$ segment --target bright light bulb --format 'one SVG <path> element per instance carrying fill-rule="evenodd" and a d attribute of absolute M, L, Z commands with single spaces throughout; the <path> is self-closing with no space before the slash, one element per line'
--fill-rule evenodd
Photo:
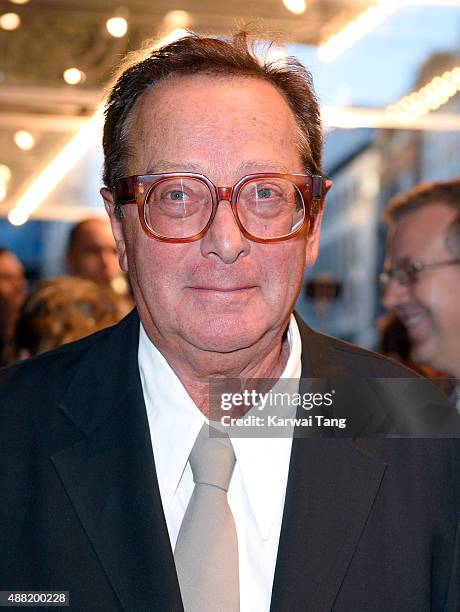
<path fill-rule="evenodd" d="M 118 38 L 122 37 L 126 34 L 128 27 L 128 23 L 126 19 L 122 17 L 114 17 L 107 20 L 106 25 L 107 31 L 114 37 Z"/>
<path fill-rule="evenodd" d="M 12 31 L 18 28 L 21 24 L 21 20 L 18 14 L 11 12 L 9 13 L 5 13 L 0 16 L 0 28 L 5 30 Z"/>
<path fill-rule="evenodd" d="M 72 67 L 67 69 L 63 73 L 63 77 L 66 82 L 71 85 L 75 85 L 85 80 L 86 76 L 84 72 L 81 71 L 77 68 Z"/>
<path fill-rule="evenodd" d="M 28 219 L 28 215 L 24 212 L 22 210 L 14 209 L 9 212 L 8 217 L 9 220 L 12 225 L 19 226 L 24 224 Z"/>
<path fill-rule="evenodd" d="M 28 131 L 24 130 L 20 130 L 14 133 L 14 140 L 17 146 L 21 149 L 27 151 L 32 149 L 35 145 L 35 141 L 32 135 Z"/>
<path fill-rule="evenodd" d="M 304 13 L 306 9 L 306 4 L 305 0 L 283 0 L 283 3 L 288 10 L 293 13 L 299 15 Z"/>
<path fill-rule="evenodd" d="M 169 30 L 173 30 L 179 28 L 187 28 L 190 24 L 190 16 L 188 12 L 183 10 L 171 10 L 165 15 L 164 20 L 165 27 Z"/>
<path fill-rule="evenodd" d="M 12 3 L 18 5 L 23 5 L 28 3 L 30 1 L 28 0 L 8 0 Z"/>
<path fill-rule="evenodd" d="M 4 164 L 0 164 L 0 183 L 8 183 L 11 178 L 11 172 L 10 168 L 6 165 Z"/>

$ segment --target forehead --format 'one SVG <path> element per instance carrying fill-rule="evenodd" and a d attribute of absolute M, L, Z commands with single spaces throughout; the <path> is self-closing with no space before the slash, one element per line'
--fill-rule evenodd
<path fill-rule="evenodd" d="M 95 221 L 86 224 L 78 230 L 76 237 L 75 244 L 80 245 L 78 244 L 96 241 L 105 241 L 108 239 L 113 240 L 113 239 L 109 223 Z"/>
<path fill-rule="evenodd" d="M 408 215 L 395 224 L 390 234 L 390 245 L 393 259 L 417 259 L 426 260 L 436 257 L 447 257 L 451 255 L 446 246 L 446 235 L 450 225 L 454 219 L 456 214 L 453 208 L 441 203 L 434 203 L 425 206 Z"/>
<path fill-rule="evenodd" d="M 301 162 L 298 150 L 298 130 L 294 116 L 284 97 L 274 85 L 255 77 L 195 75 L 189 77 L 177 76 L 157 84 L 142 97 L 135 108 L 130 131 L 130 145 L 131 157 L 129 163 L 132 174 L 150 171 L 187 170 L 181 165 L 191 161 L 204 171 L 208 165 L 214 172 L 225 166 L 230 167 L 240 164 L 258 163 L 273 166 L 285 166 L 284 171 L 302 172 Z M 160 167 L 162 159 L 177 167 Z"/>
<path fill-rule="evenodd" d="M 23 266 L 14 254 L 9 252 L 5 252 L 0 254 L 0 270 L 17 271 L 22 271 Z"/>

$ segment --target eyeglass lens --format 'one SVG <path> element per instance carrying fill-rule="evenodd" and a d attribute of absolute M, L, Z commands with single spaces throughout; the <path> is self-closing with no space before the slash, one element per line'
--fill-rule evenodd
<path fill-rule="evenodd" d="M 416 282 L 422 270 L 426 267 L 417 262 L 408 262 L 398 267 L 381 273 L 380 278 L 381 283 L 385 287 L 391 280 L 395 280 L 399 285 L 406 286 Z"/>
<path fill-rule="evenodd" d="M 172 238 L 188 238 L 200 233 L 207 225 L 212 214 L 212 194 L 207 184 L 199 179 L 191 177 L 170 177 L 156 182 L 147 194 L 144 209 L 145 220 L 150 229 L 162 236 Z M 251 180 L 243 185 L 238 194 L 236 208 L 240 223 L 249 234 L 259 238 L 276 238 L 294 233 L 303 223 L 305 216 L 303 198 L 297 186 L 287 179 L 266 177 Z"/>
<path fill-rule="evenodd" d="M 381 283 L 384 288 L 389 284 L 391 280 L 395 280 L 399 284 L 404 286 L 409 284 L 415 281 L 418 274 L 418 270 L 402 268 L 386 271 L 381 273 L 379 277 Z"/>

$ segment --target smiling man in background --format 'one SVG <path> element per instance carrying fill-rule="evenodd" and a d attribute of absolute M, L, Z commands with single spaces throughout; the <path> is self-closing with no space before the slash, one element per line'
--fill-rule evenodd
<path fill-rule="evenodd" d="M 354 394 L 359 377 L 405 377 L 411 373 L 382 357 L 314 332 L 292 313 L 302 285 L 304 266 L 316 262 L 324 198 L 330 184 L 322 175 L 320 114 L 309 72 L 292 58 L 271 64 L 258 61 L 243 32 L 230 41 L 193 35 L 128 59 L 108 97 L 104 135 L 105 166 L 103 196 L 112 224 L 122 270 L 129 272 L 137 308 L 116 327 L 3 373 L 0 453 L 2 475 L 0 589 L 68 590 L 75 610 L 226 612 L 304 611 L 379 612 L 459 610 L 458 472 L 454 466 L 460 452 L 455 440 L 441 440 L 325 439 L 339 435 L 333 429 L 279 439 L 214 438 L 208 434 L 209 379 L 292 379 L 302 395 L 309 390 L 307 378 L 340 378 L 364 424 L 389 402 L 385 390 L 364 400 Z M 405 398 L 403 411 L 412 414 L 411 398 Z"/>
<path fill-rule="evenodd" d="M 383 303 L 385 307 L 395 313 L 406 327 L 411 341 L 411 356 L 414 361 L 427 364 L 458 379 L 460 378 L 460 178 L 442 182 L 435 182 L 419 185 L 407 193 L 397 196 L 390 201 L 386 213 L 390 228 L 386 271 L 382 275 L 384 287 Z"/>

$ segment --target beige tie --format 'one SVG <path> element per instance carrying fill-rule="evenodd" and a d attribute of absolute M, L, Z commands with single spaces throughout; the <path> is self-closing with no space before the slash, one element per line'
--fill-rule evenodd
<path fill-rule="evenodd" d="M 195 484 L 179 533 L 174 554 L 176 566 L 185 612 L 239 612 L 239 583 L 237 535 L 233 518 L 228 502 L 227 493 L 235 462 L 235 457 L 231 442 L 228 437 L 222 438 L 209 438 L 209 427 L 205 424 L 200 431 L 189 458 Z"/>

